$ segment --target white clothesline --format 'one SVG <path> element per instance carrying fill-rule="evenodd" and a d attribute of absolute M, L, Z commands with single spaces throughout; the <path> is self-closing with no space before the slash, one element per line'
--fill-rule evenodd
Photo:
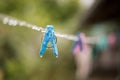
<path fill-rule="evenodd" d="M 45 29 L 40 26 L 39 26 L 32 24 L 29 23 L 25 21 L 19 20 L 15 18 L 1 14 L 0 15 L 0 19 L 2 20 L 3 24 L 7 24 L 11 26 L 22 26 L 30 28 L 34 30 L 39 31 L 44 33 L 45 31 Z M 56 32 L 55 31 L 55 35 L 58 37 L 59 37 L 70 40 L 75 41 L 79 40 L 78 39 L 78 37 L 73 35 L 63 34 Z M 95 37 L 87 37 L 86 42 L 86 43 L 90 44 L 94 44 L 97 40 L 97 38 Z"/>

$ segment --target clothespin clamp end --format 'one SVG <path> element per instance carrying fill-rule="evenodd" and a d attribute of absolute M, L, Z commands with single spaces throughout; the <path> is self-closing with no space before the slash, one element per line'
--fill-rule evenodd
<path fill-rule="evenodd" d="M 58 58 L 58 56 L 55 57 Z"/>

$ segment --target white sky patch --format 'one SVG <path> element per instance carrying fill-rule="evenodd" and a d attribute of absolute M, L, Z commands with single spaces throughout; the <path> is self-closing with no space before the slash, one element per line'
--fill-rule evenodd
<path fill-rule="evenodd" d="M 80 4 L 84 7 L 83 8 L 87 9 L 92 6 L 95 1 L 96 0 L 79 0 Z"/>

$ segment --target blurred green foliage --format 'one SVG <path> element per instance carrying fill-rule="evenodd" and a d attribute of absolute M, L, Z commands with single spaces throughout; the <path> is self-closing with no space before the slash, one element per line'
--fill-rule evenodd
<path fill-rule="evenodd" d="M 78 8 L 78 0 L 71 0 L 67 1 L 69 0 L 63 1 L 65 0 L 61 1 L 63 0 L 1 0 L 0 7 L 0 12 L 14 15 L 23 16 L 23 17 L 29 14 L 34 14 L 34 16 L 36 16 L 35 13 L 37 13 L 37 16 L 40 16 L 40 14 L 43 14 L 54 21 L 64 22 L 65 21 L 69 19 L 75 15 L 78 10 L 79 6 Z"/>
<path fill-rule="evenodd" d="M 54 20 L 58 20 L 62 22 L 66 21 L 68 19 L 74 15 L 78 9 L 78 2 L 75 0 L 71 0 L 68 2 L 64 4 L 62 3 L 58 3 L 57 0 L 41 0 L 40 5 L 39 3 L 40 8 L 42 5 L 45 10 L 45 12 L 49 14 L 50 18 L 52 18 Z"/>
<path fill-rule="evenodd" d="M 75 66 L 73 58 L 71 52 L 72 42 L 64 39 L 58 38 L 58 43 L 57 43 L 59 51 L 59 58 L 57 59 L 53 57 L 52 50 L 48 49 L 42 59 L 39 56 L 39 52 L 41 41 L 41 37 L 43 34 L 39 32 L 23 27 L 14 27 L 2 24 L 2 21 L 0 21 L 0 80 L 74 80 L 75 68 Z M 39 25 L 44 27 L 48 24 L 52 24 L 55 26 L 55 30 L 59 32 L 69 33 L 73 33 L 75 31 L 76 27 L 77 14 L 79 9 L 81 9 L 79 7 L 78 0 L 0 0 L 0 13 L 9 15 L 19 19 L 27 21 L 31 23 Z"/>

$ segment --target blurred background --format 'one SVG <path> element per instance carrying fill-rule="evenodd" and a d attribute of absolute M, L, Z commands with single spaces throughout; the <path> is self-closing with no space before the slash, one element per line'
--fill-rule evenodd
<path fill-rule="evenodd" d="M 14 27 L 7 25 L 3 25 L 1 20 L 0 23 L 0 80 L 50 80 L 74 80 L 75 72 L 75 66 L 71 51 L 72 46 L 72 41 L 70 41 L 63 39 L 58 39 L 58 43 L 57 43 L 59 51 L 59 57 L 57 60 L 53 55 L 53 54 L 52 50 L 48 49 L 45 54 L 43 58 L 41 59 L 39 55 L 39 51 L 41 46 L 41 36 L 44 35 L 40 32 L 38 32 L 28 28 L 18 26 Z M 76 29 L 75 27 L 77 23 L 78 15 L 80 9 L 79 0 L 0 0 L 0 13 L 8 15 L 14 17 L 18 19 L 27 21 L 27 22 L 41 26 L 44 28 L 49 24 L 54 25 L 55 29 L 55 31 L 63 33 L 69 33 L 73 34 Z"/>
<path fill-rule="evenodd" d="M 108 47 L 104 49 L 100 47 L 100 51 L 96 52 L 91 52 L 89 50 L 90 55 L 86 55 L 88 59 L 82 59 L 83 55 L 78 56 L 77 58 L 82 58 L 80 60 L 78 59 L 76 60 L 76 57 L 72 55 L 72 49 L 73 41 L 71 41 L 61 38 L 57 38 L 57 44 L 59 52 L 59 57 L 57 60 L 53 55 L 53 53 L 51 49 L 47 49 L 43 58 L 40 58 L 39 53 L 40 48 L 41 44 L 41 37 L 43 33 L 35 31 L 31 29 L 25 27 L 21 27 L 19 26 L 13 27 L 8 25 L 4 25 L 0 19 L 0 80 L 77 80 L 75 79 L 82 80 L 91 80 L 119 80 L 119 60 L 120 56 L 119 55 L 120 51 L 119 48 L 119 43 L 116 43 L 114 50 L 112 50 L 113 48 L 108 49 Z M 120 18 L 119 14 L 120 12 L 119 5 L 119 1 L 117 0 L 63 0 L 0 0 L 0 14 L 3 14 L 11 16 L 21 20 L 27 21 L 27 22 L 41 26 L 44 28 L 49 24 L 54 25 L 56 33 L 57 32 L 69 34 L 74 34 L 74 35 L 79 32 L 83 32 L 88 36 L 94 36 L 107 37 L 112 32 L 116 34 L 119 33 L 119 22 Z M 80 70 L 83 74 L 88 73 L 81 79 L 77 77 L 82 75 L 81 74 L 76 76 L 76 72 L 79 72 L 79 67 L 80 68 L 84 70 Z M 90 49 L 93 51 L 95 47 L 96 49 L 96 45 L 89 45 Z M 103 75 L 100 75 L 104 73 L 109 75 L 107 77 Z M 103 42 L 102 47 L 106 46 Z M 87 66 L 87 68 L 82 67 L 80 66 Z M 98 53 L 102 53 L 99 56 Z M 109 74 L 107 73 L 112 73 L 114 74 Z M 97 73 L 101 73 L 101 74 L 97 74 Z M 116 42 L 119 42 L 119 38 L 118 41 Z M 117 38 L 119 37 L 118 35 Z M 113 75 L 112 77 L 110 76 Z"/>

